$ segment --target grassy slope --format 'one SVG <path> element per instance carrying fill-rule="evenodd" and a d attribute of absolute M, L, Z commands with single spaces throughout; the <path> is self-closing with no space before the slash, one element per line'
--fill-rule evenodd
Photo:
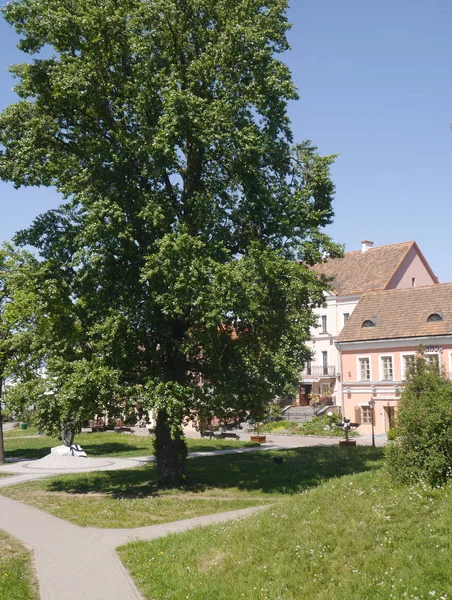
<path fill-rule="evenodd" d="M 200 529 L 150 542 L 136 542 L 123 547 L 120 555 L 145 597 L 151 599 L 228 600 L 232 598 L 279 600 L 369 600 L 450 598 L 452 587 L 451 559 L 452 497 L 451 488 L 429 490 L 422 487 L 408 488 L 395 486 L 383 472 L 367 472 L 330 480 L 306 492 L 285 498 L 259 515 L 238 522 Z"/>
<path fill-rule="evenodd" d="M 37 600 L 39 596 L 37 590 L 37 585 L 32 572 L 30 552 L 23 547 L 19 542 L 4 532 L 0 530 L 0 598 L 7 600 Z"/>
<path fill-rule="evenodd" d="M 139 436 L 109 432 L 104 433 L 82 434 L 77 435 L 75 441 L 82 446 L 89 456 L 93 457 L 100 456 L 136 456 L 151 455 L 153 451 L 151 437 Z M 6 456 L 12 458 L 41 458 L 49 453 L 51 447 L 61 445 L 57 439 L 45 436 L 25 438 L 10 436 L 5 436 L 5 446 Z M 216 450 L 230 448 L 237 448 L 256 445 L 248 442 L 239 442 L 231 440 L 186 439 L 190 452 Z"/>
<path fill-rule="evenodd" d="M 278 451 L 271 451 L 200 458 L 189 461 L 187 465 L 188 479 L 186 488 L 182 490 L 158 490 L 155 484 L 155 467 L 151 464 L 139 469 L 60 476 L 1 489 L 1 494 L 29 504 L 80 525 L 102 527 L 135 527 L 182 519 L 194 516 L 246 507 L 280 499 L 286 495 L 319 485 L 323 480 L 339 475 L 376 468 L 381 458 L 381 449 L 357 448 L 352 452 L 336 447 L 317 447 Z M 274 457 L 284 458 L 282 464 L 275 464 Z"/>

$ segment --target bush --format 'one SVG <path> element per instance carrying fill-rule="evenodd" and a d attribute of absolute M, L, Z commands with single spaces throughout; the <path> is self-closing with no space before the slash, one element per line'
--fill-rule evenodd
<path fill-rule="evenodd" d="M 312 421 L 304 423 L 297 428 L 296 432 L 301 435 L 312 435 L 325 436 L 344 437 L 344 433 L 343 429 L 337 425 L 342 421 L 339 415 L 333 414 L 332 419 L 332 426 L 330 429 L 330 419 L 327 415 L 317 416 L 312 419 Z M 356 431 L 351 431 L 348 435 L 352 437 L 359 435 Z"/>
<path fill-rule="evenodd" d="M 267 433 L 273 432 L 277 433 L 278 432 L 282 433 L 288 431 L 293 432 L 297 426 L 299 424 L 295 421 L 281 420 L 283 421 L 279 421 L 265 424 L 260 426 L 260 432 Z"/>
<path fill-rule="evenodd" d="M 391 475 L 400 482 L 413 483 L 423 479 L 433 486 L 442 485 L 450 478 L 452 463 L 452 381 L 440 375 L 434 365 L 427 364 L 421 351 L 408 370 L 406 384 L 401 396 L 397 418 L 397 426 L 398 438 L 388 444 L 385 454 L 387 467 Z"/>
<path fill-rule="evenodd" d="M 394 428 L 388 430 L 387 433 L 387 437 L 388 441 L 395 441 L 400 435 L 398 428 L 394 427 Z"/>

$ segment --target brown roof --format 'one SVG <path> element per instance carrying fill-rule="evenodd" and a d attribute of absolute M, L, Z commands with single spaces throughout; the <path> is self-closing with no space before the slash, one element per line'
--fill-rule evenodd
<path fill-rule="evenodd" d="M 317 272 L 333 279 L 332 287 L 336 294 L 341 296 L 361 293 L 367 291 L 383 289 L 387 286 L 410 249 L 414 246 L 425 265 L 436 282 L 436 278 L 415 242 L 410 241 L 401 243 L 370 248 L 364 253 L 360 250 L 345 253 L 344 258 L 330 259 L 323 263 L 315 265 L 313 269 Z"/>
<path fill-rule="evenodd" d="M 338 342 L 359 341 L 415 337 L 420 336 L 434 336 L 452 334 L 452 283 L 445 283 L 416 288 L 383 290 L 364 294 L 338 337 Z M 427 322 L 428 317 L 434 313 L 438 313 L 442 315 L 443 321 Z M 375 322 L 375 327 L 361 327 L 366 320 L 371 320 Z"/>

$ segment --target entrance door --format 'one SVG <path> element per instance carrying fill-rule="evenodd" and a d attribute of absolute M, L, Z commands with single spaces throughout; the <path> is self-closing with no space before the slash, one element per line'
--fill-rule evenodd
<path fill-rule="evenodd" d="M 390 429 L 394 428 L 395 424 L 395 407 L 391 406 L 387 406 L 383 408 L 385 409 L 386 422 L 386 431 L 390 430 Z"/>
<path fill-rule="evenodd" d="M 299 388 L 299 405 L 302 406 L 308 406 L 309 404 L 309 395 L 311 392 L 312 385 L 308 384 L 302 384 Z"/>

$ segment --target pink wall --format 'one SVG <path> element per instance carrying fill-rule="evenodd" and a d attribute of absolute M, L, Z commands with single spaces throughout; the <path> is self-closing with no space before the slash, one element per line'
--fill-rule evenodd
<path fill-rule="evenodd" d="M 389 345 L 385 348 L 369 350 L 363 348 L 358 351 L 342 351 L 342 363 L 343 385 L 347 385 L 347 383 L 360 381 L 360 375 L 358 372 L 358 358 L 365 356 L 370 358 L 371 372 L 371 382 L 377 382 L 381 381 L 380 372 L 380 357 L 386 355 L 393 357 L 393 380 L 397 382 L 402 380 L 402 355 L 417 352 L 418 345 L 408 345 L 402 348 L 394 348 Z M 452 350 L 452 344 L 442 346 L 443 351 L 440 357 L 442 368 L 447 373 L 450 369 L 449 354 Z M 427 347 L 432 344 L 426 344 Z"/>
<path fill-rule="evenodd" d="M 394 276 L 385 289 L 406 288 L 412 287 L 412 279 L 415 279 L 415 287 L 430 285 L 436 283 L 432 278 L 419 255 L 415 246 L 413 246 L 407 254 Z"/>
<path fill-rule="evenodd" d="M 398 395 L 403 389 L 403 355 L 416 353 L 419 345 L 409 344 L 402 348 L 390 346 L 389 342 L 386 348 L 368 350 L 364 347 L 357 351 L 343 351 L 341 356 L 342 364 L 343 410 L 345 417 L 358 422 L 362 414 L 362 406 L 366 406 L 372 397 L 376 402 L 375 406 L 374 421 L 375 433 L 383 433 L 390 428 L 390 421 L 395 415 L 398 402 Z M 452 361 L 452 343 L 442 346 L 442 352 L 438 352 L 442 372 L 450 374 Z M 389 381 L 383 380 L 381 361 L 381 356 L 391 356 L 393 367 L 393 380 Z M 359 362 L 359 357 L 369 357 L 371 370 L 370 375 L 370 380 L 360 381 Z M 371 432 L 371 424 L 366 424 L 361 421 L 358 431 L 365 434 Z M 434 341 L 425 344 L 426 348 L 439 346 Z M 375 390 L 370 387 L 375 385 Z"/>

